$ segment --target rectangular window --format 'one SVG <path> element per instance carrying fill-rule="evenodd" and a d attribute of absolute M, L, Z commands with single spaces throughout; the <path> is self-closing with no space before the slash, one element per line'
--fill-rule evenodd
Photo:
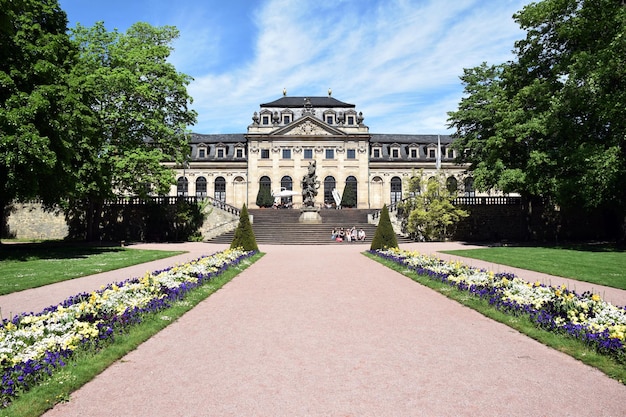
<path fill-rule="evenodd" d="M 354 122 L 354 116 L 348 116 L 347 119 L 347 123 L 348 125 L 352 125 L 356 124 Z"/>
<path fill-rule="evenodd" d="M 356 159 L 356 153 L 355 149 L 348 149 L 347 152 L 347 159 Z"/>
<path fill-rule="evenodd" d="M 303 155 L 304 159 L 313 159 L 313 150 L 311 149 L 304 149 L 303 151 Z"/>
<path fill-rule="evenodd" d="M 289 115 L 284 115 L 283 118 L 283 122 L 284 124 L 288 124 L 291 123 L 291 116 Z"/>
<path fill-rule="evenodd" d="M 205 158 L 206 156 L 206 150 L 204 149 L 199 149 L 198 154 L 199 158 Z"/>
<path fill-rule="evenodd" d="M 269 154 L 269 149 L 261 149 L 261 159 L 269 159 L 270 155 Z"/>
<path fill-rule="evenodd" d="M 436 156 L 436 150 L 434 149 L 429 149 L 428 152 L 429 158 L 435 158 Z"/>
<path fill-rule="evenodd" d="M 224 149 L 218 149 L 217 152 L 217 157 L 219 158 L 223 158 L 224 156 Z"/>
<path fill-rule="evenodd" d="M 289 149 L 283 149 L 282 152 L 282 159 L 291 159 L 291 150 Z"/>
<path fill-rule="evenodd" d="M 417 149 L 411 149 L 410 152 L 410 157 L 413 158 L 417 158 Z"/>
<path fill-rule="evenodd" d="M 270 119 L 269 115 L 264 115 L 261 117 L 261 121 L 262 125 L 269 125 L 270 123 Z"/>
<path fill-rule="evenodd" d="M 392 157 L 394 158 L 398 158 L 399 156 L 399 150 L 397 149 L 392 149 Z"/>
<path fill-rule="evenodd" d="M 329 124 L 333 124 L 334 119 L 333 116 L 326 116 L 326 122 Z"/>
<path fill-rule="evenodd" d="M 374 149 L 373 152 L 373 157 L 376 158 L 380 158 L 380 149 Z"/>
<path fill-rule="evenodd" d="M 334 150 L 332 149 L 326 149 L 325 152 L 325 158 L 328 159 L 334 159 Z"/>
<path fill-rule="evenodd" d="M 236 149 L 236 157 L 239 158 L 243 158 L 243 149 Z"/>
<path fill-rule="evenodd" d="M 454 159 L 454 150 L 452 149 L 448 149 L 447 152 L 447 157 L 451 159 Z"/>

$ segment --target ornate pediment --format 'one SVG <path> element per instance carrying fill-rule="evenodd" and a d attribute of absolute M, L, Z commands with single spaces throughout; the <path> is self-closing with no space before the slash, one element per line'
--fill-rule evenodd
<path fill-rule="evenodd" d="M 315 118 L 305 116 L 282 128 L 271 134 L 273 135 L 296 136 L 343 136 L 345 133 L 330 126 Z"/>
<path fill-rule="evenodd" d="M 331 133 L 310 121 L 305 121 L 305 122 L 294 127 L 289 131 L 284 133 L 285 135 L 310 136 L 331 135 Z"/>

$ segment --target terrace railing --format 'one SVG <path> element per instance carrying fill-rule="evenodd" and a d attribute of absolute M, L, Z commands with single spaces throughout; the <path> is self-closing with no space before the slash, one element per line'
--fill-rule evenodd
<path fill-rule="evenodd" d="M 105 200 L 105 205 L 110 205 L 127 206 L 152 204 L 165 205 L 174 205 L 178 203 L 183 202 L 190 204 L 199 204 L 206 202 L 211 205 L 232 214 L 236 215 L 240 215 L 240 209 L 217 199 L 207 196 L 200 197 L 192 196 L 157 196 L 153 197 L 144 198 L 136 197 L 121 197 L 114 199 Z"/>
<path fill-rule="evenodd" d="M 475 205 L 521 205 L 521 197 L 501 196 L 460 196 L 453 200 L 453 205 L 462 205 L 466 206 Z M 389 205 L 388 208 L 389 213 L 396 212 L 398 209 L 398 202 Z M 380 210 L 378 210 L 372 214 L 372 219 L 377 219 L 380 214 Z M 404 199 L 400 202 L 403 202 L 408 199 Z"/>

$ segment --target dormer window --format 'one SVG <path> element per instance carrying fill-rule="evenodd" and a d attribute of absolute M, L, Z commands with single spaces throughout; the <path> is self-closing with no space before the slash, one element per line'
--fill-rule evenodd
<path fill-rule="evenodd" d="M 433 159 L 436 158 L 436 149 L 434 148 L 429 148 L 428 151 L 428 157 Z"/>
<path fill-rule="evenodd" d="M 399 158 L 399 149 L 395 148 L 392 148 L 391 151 L 391 157 L 394 158 Z"/>
<path fill-rule="evenodd" d="M 270 125 L 271 115 L 269 114 L 264 114 L 262 115 L 261 116 L 261 125 L 266 126 Z"/>
<path fill-rule="evenodd" d="M 217 158 L 224 158 L 225 153 L 223 148 L 218 148 L 217 151 Z"/>
<path fill-rule="evenodd" d="M 198 150 L 198 158 L 204 159 L 205 157 L 206 159 L 206 149 L 202 148 Z"/>
<path fill-rule="evenodd" d="M 243 150 L 242 148 L 238 148 L 235 150 L 236 158 L 241 158 L 245 157 L 243 155 Z"/>
<path fill-rule="evenodd" d="M 373 148 L 372 149 L 372 157 L 375 158 L 381 158 L 381 148 L 379 147 L 375 147 Z"/>
<path fill-rule="evenodd" d="M 448 148 L 447 151 L 447 158 L 452 159 L 456 158 L 455 157 L 454 154 L 454 150 L 452 148 Z"/>
<path fill-rule="evenodd" d="M 336 124 L 337 122 L 337 120 L 335 112 L 332 110 L 327 110 L 324 112 L 323 119 L 327 124 L 332 125 Z"/>
<path fill-rule="evenodd" d="M 355 117 L 351 115 L 348 115 L 346 119 L 347 121 L 347 125 L 354 125 L 355 123 Z"/>
<path fill-rule="evenodd" d="M 290 110 L 286 109 L 282 111 L 280 117 L 281 122 L 283 125 L 287 125 L 291 123 L 294 119 L 293 116 L 293 112 Z"/>
<path fill-rule="evenodd" d="M 410 148 L 409 152 L 410 156 L 410 158 L 415 159 L 419 158 L 418 157 L 418 148 Z"/>

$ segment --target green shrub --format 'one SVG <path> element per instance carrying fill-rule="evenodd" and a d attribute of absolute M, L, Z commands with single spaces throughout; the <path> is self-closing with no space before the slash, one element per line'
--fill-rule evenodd
<path fill-rule="evenodd" d="M 258 250 L 258 246 L 256 240 L 249 218 L 248 210 L 245 203 L 241 209 L 239 222 L 232 241 L 230 247 L 232 249 L 240 247 L 247 251 Z"/>
<path fill-rule="evenodd" d="M 271 194 L 270 188 L 262 185 L 259 189 L 256 200 L 256 205 L 261 208 L 266 207 L 272 207 L 274 203 L 274 199 Z"/>
<path fill-rule="evenodd" d="M 397 238 L 391 223 L 387 206 L 385 204 L 381 211 L 380 217 L 371 245 L 370 249 L 373 250 L 389 248 L 398 248 Z"/>
<path fill-rule="evenodd" d="M 356 201 L 356 195 L 355 184 L 351 183 L 347 183 L 342 195 L 341 204 L 342 207 L 356 207 L 357 202 Z"/>

